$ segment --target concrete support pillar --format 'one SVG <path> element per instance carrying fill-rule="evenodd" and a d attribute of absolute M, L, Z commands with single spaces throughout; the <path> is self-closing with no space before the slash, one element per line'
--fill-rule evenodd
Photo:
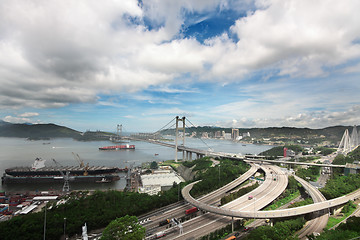
<path fill-rule="evenodd" d="M 182 151 L 182 154 L 183 158 L 182 156 L 183 161 L 186 161 L 187 160 L 185 154 L 187 153 L 184 151 Z"/>
<path fill-rule="evenodd" d="M 189 152 L 189 158 L 191 162 L 192 160 L 192 152 Z"/>
<path fill-rule="evenodd" d="M 234 232 L 234 217 L 232 217 L 232 232 Z"/>

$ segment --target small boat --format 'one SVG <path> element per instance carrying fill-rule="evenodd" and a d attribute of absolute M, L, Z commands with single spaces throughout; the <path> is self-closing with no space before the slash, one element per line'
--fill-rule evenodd
<path fill-rule="evenodd" d="M 135 145 L 131 145 L 127 144 L 125 145 L 118 145 L 110 146 L 100 147 L 99 150 L 125 150 L 129 149 L 133 150 L 135 149 Z"/>
<path fill-rule="evenodd" d="M 155 152 L 155 156 L 158 156 L 160 154 L 156 153 Z"/>
<path fill-rule="evenodd" d="M 112 181 L 103 177 L 101 180 L 96 181 L 96 183 L 109 183 Z"/>

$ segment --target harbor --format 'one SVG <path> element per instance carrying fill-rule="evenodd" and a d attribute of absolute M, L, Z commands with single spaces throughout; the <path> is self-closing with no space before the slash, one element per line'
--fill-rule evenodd
<path fill-rule="evenodd" d="M 22 167 L 30 166 L 38 156 L 47 160 L 48 165 L 57 166 L 50 161 L 54 159 L 63 166 L 78 166 L 79 164 L 74 158 L 72 152 L 77 153 L 84 162 L 92 166 L 116 167 L 120 169 L 130 168 L 134 168 L 141 165 L 142 163 L 155 161 L 159 162 L 174 159 L 174 149 L 162 146 L 140 141 L 129 143 L 129 145 L 136 145 L 136 150 L 103 151 L 99 150 L 100 147 L 112 145 L 110 141 L 96 141 L 84 142 L 71 139 L 55 139 L 47 140 L 45 145 L 42 141 L 31 141 L 21 138 L 0 138 L 0 143 L 3 147 L 0 153 L 0 171 L 1 177 L 5 169 L 12 168 L 17 166 Z M 126 187 L 126 179 L 127 173 L 122 171 L 116 174 L 121 178 L 117 181 L 110 182 L 102 181 L 82 182 L 76 182 L 70 181 L 70 190 L 77 190 L 110 189 L 121 190 Z M 225 140 L 220 140 L 208 139 L 207 142 L 209 146 L 215 150 L 219 149 L 223 149 L 228 152 L 239 153 L 258 153 L 267 149 L 271 146 L 253 145 L 250 144 L 244 147 L 240 144 Z M 28 183 L 4 184 L 0 185 L 0 191 L 36 191 L 61 190 L 63 186 L 63 181 L 55 182 L 45 183 Z M 191 138 L 187 138 L 188 143 L 199 148 L 208 149 L 199 139 Z M 180 152 L 178 157 L 181 158 Z"/>

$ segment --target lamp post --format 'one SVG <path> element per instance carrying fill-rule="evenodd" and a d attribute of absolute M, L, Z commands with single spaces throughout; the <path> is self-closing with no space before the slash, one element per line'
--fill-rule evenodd
<path fill-rule="evenodd" d="M 46 213 L 47 205 L 45 202 L 45 209 L 44 224 L 43 239 L 44 240 L 46 239 Z"/>
<path fill-rule="evenodd" d="M 220 183 L 220 163 L 219 165 L 219 185 Z"/>
<path fill-rule="evenodd" d="M 64 239 L 66 240 L 66 218 L 64 218 Z"/>
<path fill-rule="evenodd" d="M 254 222 L 255 220 L 255 206 L 256 198 L 254 196 L 253 200 L 254 198 Z"/>

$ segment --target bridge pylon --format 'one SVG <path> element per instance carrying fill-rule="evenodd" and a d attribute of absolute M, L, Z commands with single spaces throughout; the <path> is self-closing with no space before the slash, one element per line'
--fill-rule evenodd
<path fill-rule="evenodd" d="M 346 128 L 343 136 L 340 142 L 338 149 L 338 151 L 343 153 L 346 154 L 350 152 L 356 148 L 359 144 L 358 134 L 356 126 L 356 124 L 353 128 L 352 134 L 350 136 L 348 128 L 347 130 Z"/>
<path fill-rule="evenodd" d="M 178 160 L 178 145 L 179 135 L 179 131 L 182 131 L 182 137 L 181 135 L 182 141 L 182 146 L 186 145 L 185 144 L 185 116 L 184 116 L 181 118 L 178 117 L 180 116 L 176 116 L 176 121 L 175 138 L 175 162 L 179 161 Z M 182 122 L 182 127 L 179 127 L 179 122 Z M 184 155 L 185 153 L 183 150 L 183 158 L 184 160 Z"/>

